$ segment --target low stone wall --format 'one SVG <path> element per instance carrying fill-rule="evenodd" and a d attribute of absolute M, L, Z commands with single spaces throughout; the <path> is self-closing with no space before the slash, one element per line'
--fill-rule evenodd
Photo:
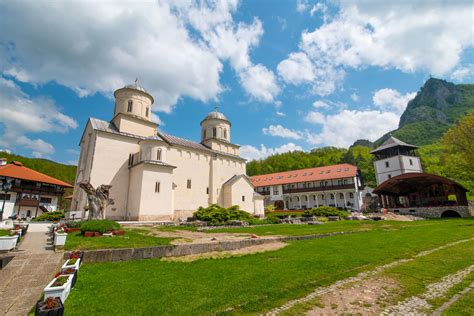
<path fill-rule="evenodd" d="M 187 255 L 199 254 L 218 251 L 229 251 L 257 245 L 278 242 L 282 242 L 313 239 L 346 234 L 360 233 L 366 231 L 358 231 L 356 232 L 338 232 L 323 234 L 317 234 L 301 236 L 270 237 L 247 239 L 232 241 L 212 242 L 208 243 L 171 245 L 139 248 L 107 249 L 99 250 L 84 250 L 83 263 L 103 262 L 124 261 L 155 258 L 184 256 Z M 63 258 L 67 259 L 70 253 L 65 253 Z"/>
<path fill-rule="evenodd" d="M 458 213 L 462 217 L 466 217 L 473 216 L 468 206 L 444 206 L 440 207 L 423 207 L 401 208 L 393 208 L 389 210 L 397 214 L 408 215 L 412 215 L 420 217 L 431 218 L 440 218 L 444 212 L 449 211 L 454 211 Z"/>

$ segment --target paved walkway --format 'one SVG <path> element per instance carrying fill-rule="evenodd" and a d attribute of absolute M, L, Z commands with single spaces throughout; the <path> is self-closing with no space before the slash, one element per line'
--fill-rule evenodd
<path fill-rule="evenodd" d="M 62 253 L 54 253 L 52 246 L 48 245 L 47 225 L 43 224 L 30 224 L 28 231 L 18 250 L 9 254 L 16 256 L 3 270 L 0 270 L 0 315 L 27 315 L 40 297 L 44 288 L 51 280 L 53 276 L 60 268 L 62 261 Z"/>

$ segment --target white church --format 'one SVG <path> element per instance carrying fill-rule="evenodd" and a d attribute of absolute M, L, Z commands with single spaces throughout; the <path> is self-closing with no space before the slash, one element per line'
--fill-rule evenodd
<path fill-rule="evenodd" d="M 87 197 L 84 191 L 79 187 L 79 183 L 87 181 L 96 187 L 102 184 L 111 185 L 110 196 L 115 203 L 107 207 L 105 214 L 107 219 L 141 221 L 171 220 L 181 217 L 191 216 L 198 207 L 216 204 L 226 207 L 237 205 L 243 210 L 257 216 L 264 215 L 263 197 L 254 192 L 254 188 L 246 174 L 246 160 L 239 155 L 239 146 L 230 142 L 231 124 L 225 115 L 216 110 L 208 114 L 201 122 L 201 143 L 195 142 L 160 132 L 157 124 L 151 120 L 151 111 L 154 99 L 147 91 L 136 83 L 114 91 L 115 103 L 114 116 L 110 122 L 92 118 L 87 123 L 80 142 L 80 155 L 71 207 L 71 213 L 84 219 L 87 206 Z"/>

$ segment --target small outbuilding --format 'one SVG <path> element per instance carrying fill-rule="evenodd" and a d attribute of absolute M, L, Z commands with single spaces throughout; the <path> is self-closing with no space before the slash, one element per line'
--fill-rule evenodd
<path fill-rule="evenodd" d="M 415 216 L 436 218 L 437 217 L 465 217 L 472 216 L 473 209 L 469 209 L 466 193 L 468 190 L 458 183 L 447 178 L 436 175 L 420 172 L 413 172 L 398 175 L 387 180 L 376 187 L 373 192 L 379 196 L 383 207 L 395 213 L 416 215 Z"/>

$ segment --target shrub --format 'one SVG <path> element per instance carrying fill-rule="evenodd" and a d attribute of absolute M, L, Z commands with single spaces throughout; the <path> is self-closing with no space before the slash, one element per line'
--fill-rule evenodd
<path fill-rule="evenodd" d="M 253 217 L 248 213 L 239 209 L 239 206 L 236 205 L 229 208 L 224 208 L 216 204 L 213 204 L 206 208 L 200 207 L 197 211 L 193 213 L 193 217 L 199 220 L 207 222 L 212 225 L 220 225 L 230 220 L 240 220 L 250 222 L 253 220 Z"/>
<path fill-rule="evenodd" d="M 312 210 L 306 210 L 304 213 L 305 216 L 315 216 L 319 217 L 336 216 L 343 218 L 344 218 L 348 217 L 349 213 L 346 211 L 340 210 L 334 207 L 326 206 L 319 206 L 319 207 L 311 209 Z"/>
<path fill-rule="evenodd" d="M 64 212 L 60 211 L 55 211 L 51 212 L 47 212 L 42 214 L 34 219 L 34 221 L 58 221 L 64 218 L 65 217 Z"/>
<path fill-rule="evenodd" d="M 83 222 L 84 224 L 84 221 L 74 221 L 70 220 L 72 221 L 67 221 L 64 223 L 67 228 L 80 228 Z"/>
<path fill-rule="evenodd" d="M 83 221 L 80 228 L 82 233 L 86 232 L 86 231 L 103 233 L 111 231 L 120 229 L 120 224 L 114 221 L 106 220 L 92 220 L 88 221 Z"/>

